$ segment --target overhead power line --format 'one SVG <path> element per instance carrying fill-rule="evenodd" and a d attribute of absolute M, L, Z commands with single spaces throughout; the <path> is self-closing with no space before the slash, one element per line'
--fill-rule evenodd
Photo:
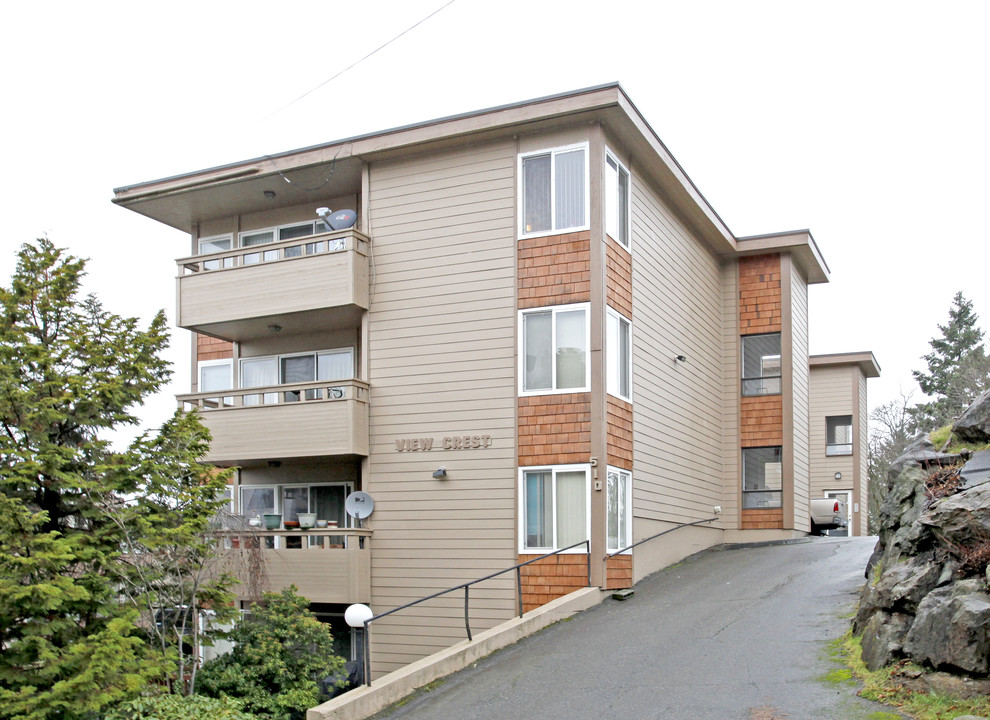
<path fill-rule="evenodd" d="M 280 113 L 331 82 L 413 30 L 445 9 L 457 0 L 449 0 L 448 2 L 380 46 L 338 72 L 326 80 L 312 88 L 298 97 L 259 120 L 256 125 Z"/>

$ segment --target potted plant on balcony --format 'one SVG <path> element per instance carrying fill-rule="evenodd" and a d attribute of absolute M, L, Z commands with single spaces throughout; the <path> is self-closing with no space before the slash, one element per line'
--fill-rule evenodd
<path fill-rule="evenodd" d="M 298 513 L 298 519 L 301 530 L 310 529 L 314 527 L 316 523 L 316 513 Z"/>
<path fill-rule="evenodd" d="M 282 515 L 273 513 L 264 513 L 265 530 L 278 530 L 281 524 Z"/>

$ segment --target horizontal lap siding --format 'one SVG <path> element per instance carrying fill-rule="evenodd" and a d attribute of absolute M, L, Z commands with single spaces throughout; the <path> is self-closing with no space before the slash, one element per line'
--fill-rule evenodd
<path fill-rule="evenodd" d="M 633 179 L 633 210 L 634 404 L 634 530 L 639 538 L 653 521 L 685 522 L 711 517 L 712 506 L 720 504 L 723 490 L 723 380 L 724 358 L 722 277 L 719 262 L 668 209 L 656 194 Z M 673 360 L 677 355 L 686 355 L 686 363 Z"/>
<path fill-rule="evenodd" d="M 792 346 L 793 408 L 794 513 L 794 529 L 810 531 L 809 479 L 809 372 L 808 321 L 808 285 L 796 267 L 792 266 L 791 275 Z"/>
<path fill-rule="evenodd" d="M 822 497 L 825 491 L 852 488 L 854 476 L 854 456 L 826 456 L 826 418 L 831 416 L 856 415 L 857 409 L 853 406 L 858 370 L 854 364 L 834 367 L 814 367 L 810 374 L 810 443 L 811 497 Z M 842 472 L 842 479 L 838 482 L 834 478 L 835 472 Z"/>
<path fill-rule="evenodd" d="M 369 354 L 371 393 L 371 450 L 366 488 L 377 501 L 373 516 L 372 609 L 379 613 L 515 564 L 516 483 L 514 337 L 515 329 L 514 144 L 502 141 L 370 165 L 371 267 L 372 304 L 369 319 Z M 464 639 L 463 591 L 403 611 L 374 625 L 372 646 L 375 678 Z M 471 630 L 477 632 L 510 618 L 515 611 L 514 579 L 511 573 L 471 588 Z M 400 452 L 395 441 L 431 439 L 432 449 Z M 453 449 L 453 440 L 467 437 L 480 446 Z M 434 480 L 431 473 L 441 466 L 447 467 L 447 480 Z"/>
<path fill-rule="evenodd" d="M 856 432 L 858 445 L 854 450 L 855 456 L 858 460 L 857 475 L 858 493 L 854 494 L 853 503 L 859 503 L 859 514 L 853 513 L 857 534 L 863 536 L 868 534 L 869 483 L 868 478 L 868 413 L 867 380 L 864 374 L 857 370 L 858 396 L 858 406 L 854 415 L 854 424 L 858 420 L 858 432 Z"/>
<path fill-rule="evenodd" d="M 725 468 L 722 505 L 723 509 L 722 520 L 726 528 L 735 528 L 739 527 L 741 498 L 740 418 L 741 369 L 738 309 L 738 264 L 734 261 L 724 262 L 722 269 L 723 297 L 723 374 L 722 392 L 725 404 L 723 415 L 723 433 L 722 448 Z"/>

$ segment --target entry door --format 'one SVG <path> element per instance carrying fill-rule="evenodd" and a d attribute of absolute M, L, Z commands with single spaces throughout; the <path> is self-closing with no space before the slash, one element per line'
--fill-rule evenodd
<path fill-rule="evenodd" d="M 852 535 L 852 504 L 851 491 L 829 491 L 824 494 L 829 498 L 842 500 L 846 503 L 847 513 L 847 528 L 833 529 L 827 531 L 829 537 L 844 537 Z"/>

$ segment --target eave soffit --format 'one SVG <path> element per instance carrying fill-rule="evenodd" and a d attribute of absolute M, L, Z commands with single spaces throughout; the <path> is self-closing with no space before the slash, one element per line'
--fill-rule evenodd
<path fill-rule="evenodd" d="M 213 217 L 268 209 L 274 206 L 300 204 L 311 198 L 289 192 L 293 182 L 304 186 L 321 168 L 336 175 L 323 197 L 359 193 L 363 164 L 377 159 L 475 142 L 487 138 L 540 132 L 565 125 L 600 122 L 637 158 L 636 171 L 651 178 L 666 199 L 718 255 L 736 252 L 736 239 L 617 83 L 605 85 L 529 101 L 429 121 L 114 189 L 113 202 L 185 232 L 191 232 L 196 222 Z M 264 190 L 277 192 L 276 205 L 264 200 Z"/>

